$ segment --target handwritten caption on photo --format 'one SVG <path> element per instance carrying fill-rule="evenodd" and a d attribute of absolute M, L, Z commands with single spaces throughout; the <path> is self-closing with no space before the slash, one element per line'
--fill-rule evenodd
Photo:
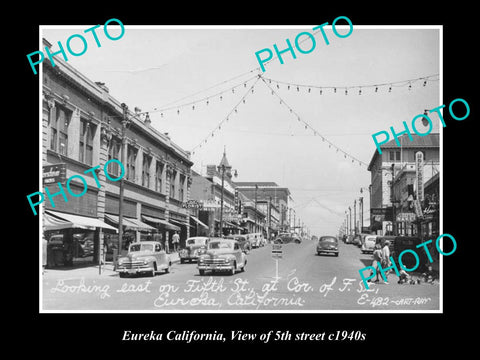
<path fill-rule="evenodd" d="M 152 306 L 156 309 L 168 309 L 189 306 L 193 308 L 209 308 L 213 309 L 230 308 L 260 309 L 285 308 L 301 309 L 312 305 L 311 301 L 318 302 L 318 297 L 311 298 L 311 295 L 320 295 L 320 299 L 325 298 L 331 293 L 346 293 L 354 290 L 358 295 L 355 304 L 367 307 L 388 306 L 394 305 L 399 306 L 424 305 L 430 302 L 431 298 L 381 298 L 377 296 L 380 288 L 364 287 L 363 282 L 352 278 L 345 278 L 341 280 L 335 277 L 319 286 L 314 286 L 294 276 L 282 283 L 277 279 L 273 279 L 256 288 L 246 279 L 238 278 L 227 284 L 223 278 L 210 277 L 200 280 L 187 280 L 183 286 L 163 283 L 155 286 L 150 279 L 137 284 L 127 283 L 118 284 L 119 288 L 111 288 L 109 284 L 99 285 L 93 280 L 87 280 L 83 278 L 57 279 L 55 286 L 50 289 L 51 294 L 91 294 L 102 300 L 109 299 L 115 300 L 117 295 L 136 294 L 152 294 Z"/>

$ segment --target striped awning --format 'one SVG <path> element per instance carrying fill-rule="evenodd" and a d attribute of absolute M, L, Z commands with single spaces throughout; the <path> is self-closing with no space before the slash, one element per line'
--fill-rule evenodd
<path fill-rule="evenodd" d="M 159 218 L 143 215 L 142 214 L 142 219 L 149 222 L 165 227 L 167 230 L 171 230 L 180 231 L 181 229 L 179 226 L 172 224 L 169 222 L 165 220 Z"/>
<path fill-rule="evenodd" d="M 96 228 L 100 228 L 117 231 L 117 229 L 96 218 L 92 218 L 78 215 L 64 213 L 48 210 L 45 211 L 44 225 L 47 230 L 56 230 L 70 228 L 77 228 L 91 230 L 95 230 Z"/>
<path fill-rule="evenodd" d="M 152 231 L 157 229 L 153 227 L 134 218 L 123 217 L 122 222 L 124 227 L 125 225 L 126 229 L 126 230 L 143 231 Z M 105 218 L 109 221 L 117 225 L 118 227 L 119 220 L 119 216 L 110 214 L 105 214 Z"/>

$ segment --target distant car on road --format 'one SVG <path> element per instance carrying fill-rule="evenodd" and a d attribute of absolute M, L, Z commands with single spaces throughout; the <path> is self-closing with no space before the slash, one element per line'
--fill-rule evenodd
<path fill-rule="evenodd" d="M 375 247 L 377 235 L 366 235 L 363 241 L 361 248 L 362 253 L 373 253 L 373 252 L 375 249 Z"/>
<path fill-rule="evenodd" d="M 262 233 L 250 233 L 252 234 L 247 234 L 248 239 L 250 242 L 252 248 L 258 248 L 266 245 L 266 241 Z"/>
<path fill-rule="evenodd" d="M 225 237 L 225 239 L 228 239 L 237 241 L 239 244 L 241 249 L 247 253 L 252 249 L 252 245 L 248 236 L 246 235 L 239 234 L 237 235 L 230 235 Z"/>
<path fill-rule="evenodd" d="M 274 243 L 281 244 L 293 243 L 300 244 L 302 241 L 301 237 L 297 234 L 291 233 L 280 233 L 274 241 Z"/>
<path fill-rule="evenodd" d="M 334 236 L 322 236 L 318 241 L 316 249 L 317 255 L 324 253 L 331 254 L 335 254 L 333 255 L 337 256 L 339 255 L 338 244 L 338 239 Z"/>
<path fill-rule="evenodd" d="M 208 237 L 191 237 L 186 240 L 186 247 L 180 250 L 179 253 L 180 261 L 182 264 L 188 261 L 189 262 L 196 261 L 198 260 L 198 256 L 206 251 L 207 244 L 209 239 Z"/>
<path fill-rule="evenodd" d="M 171 262 L 170 257 L 162 247 L 161 243 L 153 241 L 144 241 L 130 244 L 127 255 L 118 259 L 118 262 L 115 270 L 118 272 L 120 277 L 132 274 L 147 274 L 153 277 L 157 271 L 163 271 L 166 273 L 170 272 Z"/>
<path fill-rule="evenodd" d="M 345 243 L 348 244 L 352 244 L 353 242 L 353 240 L 354 236 L 352 235 L 348 235 L 345 240 Z"/>
<path fill-rule="evenodd" d="M 228 271 L 231 275 L 235 274 L 237 270 L 245 271 L 245 267 L 247 263 L 247 257 L 237 241 L 231 239 L 215 238 L 211 238 L 208 243 L 206 253 L 199 256 L 197 265 L 200 275 L 204 275 L 206 271 Z"/>

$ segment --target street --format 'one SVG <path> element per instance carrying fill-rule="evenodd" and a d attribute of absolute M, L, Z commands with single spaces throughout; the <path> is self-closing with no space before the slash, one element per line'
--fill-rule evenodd
<path fill-rule="evenodd" d="M 121 279 L 110 268 L 99 274 L 97 267 L 67 270 L 47 269 L 43 277 L 43 311 L 125 311 L 180 311 L 184 312 L 205 311 L 252 311 L 287 312 L 316 311 L 320 312 L 337 311 L 438 311 L 440 306 L 440 287 L 438 283 L 432 284 L 421 283 L 413 285 L 397 284 L 398 277 L 394 273 L 389 275 L 389 284 L 372 284 L 367 292 L 363 285 L 358 270 L 371 264 L 371 254 L 362 254 L 357 246 L 339 242 L 339 256 L 325 255 L 318 256 L 315 251 L 315 243 L 306 239 L 300 244 L 283 244 L 283 258 L 277 261 L 271 257 L 271 245 L 250 251 L 245 271 L 230 275 L 217 273 L 200 276 L 195 264 L 181 264 L 177 262 L 172 265 L 170 273 L 157 273 L 155 277 L 130 277 Z"/>

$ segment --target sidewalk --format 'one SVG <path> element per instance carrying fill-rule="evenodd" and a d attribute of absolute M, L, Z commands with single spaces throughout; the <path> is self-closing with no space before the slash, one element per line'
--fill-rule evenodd
<path fill-rule="evenodd" d="M 100 270 L 98 264 L 91 264 L 87 266 L 62 267 L 56 268 L 46 268 L 42 277 L 52 279 L 57 278 L 79 278 L 84 277 L 89 278 L 99 276 L 117 276 L 117 272 L 114 271 L 114 267 L 112 262 L 107 262 L 106 264 L 102 264 Z M 169 253 L 170 257 L 170 260 L 172 264 L 178 263 L 180 260 L 178 253 Z"/>

